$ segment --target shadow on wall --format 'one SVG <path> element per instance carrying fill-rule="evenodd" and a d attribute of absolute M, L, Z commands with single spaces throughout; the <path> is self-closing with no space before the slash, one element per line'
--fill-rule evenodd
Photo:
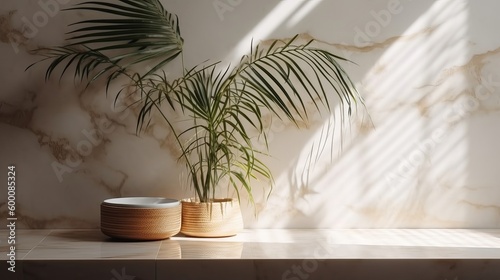
<path fill-rule="evenodd" d="M 495 123 L 498 119 L 500 74 L 498 68 L 497 39 L 490 36 L 499 22 L 492 14 L 495 9 L 469 1 L 358 0 L 354 1 L 254 1 L 234 0 L 194 1 L 170 0 L 164 1 L 165 7 L 179 16 L 185 44 L 186 66 L 194 65 L 207 59 L 230 61 L 249 51 L 250 42 L 271 38 L 285 38 L 301 32 L 324 41 L 327 47 L 358 64 L 345 66 L 364 95 L 375 129 L 360 114 L 346 131 L 341 154 L 337 145 L 326 151 L 309 173 L 305 173 L 308 153 L 321 135 L 321 129 L 330 117 L 312 118 L 307 131 L 295 132 L 288 125 L 270 121 L 270 129 L 274 131 L 269 161 L 278 184 L 269 200 L 261 199 L 257 206 L 261 213 L 257 221 L 253 216 L 253 209 L 245 208 L 246 227 L 330 228 L 356 227 L 499 227 L 500 221 L 497 157 L 500 132 Z M 134 135 L 136 117 L 112 111 L 112 98 L 106 98 L 103 88 L 96 88 L 89 92 L 72 91 L 69 83 L 59 86 L 53 81 L 45 84 L 42 70 L 24 72 L 25 67 L 38 59 L 29 50 L 37 47 L 61 43 L 70 16 L 42 7 L 35 1 L 11 1 L 2 6 L 0 14 L 0 54 L 4 63 L 0 66 L 0 80 L 3 87 L 0 98 L 0 166 L 16 164 L 20 173 L 18 199 L 21 214 L 32 222 L 24 227 L 71 227 L 70 219 L 79 221 L 78 227 L 98 226 L 98 205 L 104 198 L 123 195 L 161 195 L 181 198 L 191 192 L 178 187 L 180 169 L 167 142 L 168 131 L 158 125 L 139 138 Z M 55 174 L 52 164 L 83 155 L 87 161 L 63 175 L 62 183 Z M 86 150 L 82 141 L 93 142 L 83 131 L 103 130 L 99 124 L 112 124 L 115 129 L 102 137 L 98 145 Z M 82 1 L 53 0 L 61 7 Z M 2 217 L 7 215 L 5 201 L 1 195 L 0 212 Z M 0 181 L 7 181 L 2 171 Z"/>
<path fill-rule="evenodd" d="M 396 13 L 386 12 L 394 1 L 378 1 L 360 14 L 366 15 L 366 20 L 345 29 L 352 30 L 350 44 L 332 44 L 361 66 L 347 69 L 355 75 L 366 101 L 375 129 L 367 128 L 355 121 L 340 157 L 330 164 L 322 162 L 305 180 L 297 180 L 303 171 L 304 161 L 289 151 L 308 151 L 310 138 L 292 138 L 290 133 L 280 133 L 274 141 L 278 143 L 289 143 L 278 152 L 272 151 L 274 157 L 294 164 L 275 166 L 275 174 L 280 174 L 277 188 L 264 210 L 266 217 L 261 217 L 252 226 L 258 227 L 321 228 L 355 227 L 422 227 L 445 228 L 468 227 L 497 227 L 500 221 L 498 211 L 498 172 L 494 172 L 495 153 L 489 152 L 498 134 L 494 124 L 498 117 L 495 112 L 485 116 L 485 111 L 473 109 L 483 94 L 476 91 L 489 90 L 494 112 L 498 109 L 498 90 L 494 79 L 489 78 L 488 73 L 496 75 L 491 57 L 497 56 L 496 45 L 488 46 L 487 33 L 471 36 L 469 27 L 484 24 L 472 15 L 475 5 L 464 1 L 440 1 L 402 2 Z M 311 11 L 311 18 L 322 19 L 317 13 L 327 13 L 329 4 L 324 1 Z M 484 108 L 489 101 L 483 101 L 479 108 Z M 477 119 L 477 113 L 487 119 Z M 371 41 L 360 42 L 363 38 Z"/>
<path fill-rule="evenodd" d="M 472 226 L 479 228 L 487 226 L 491 228 L 500 228 L 500 188 L 498 182 L 500 182 L 500 174 L 498 167 L 498 160 L 500 156 L 500 150 L 498 146 L 500 139 L 500 71 L 500 38 L 488 34 L 494 34 L 492 23 L 496 25 L 492 9 L 470 1 L 469 6 L 469 16 L 468 35 L 472 42 L 484 42 L 471 47 L 474 55 L 466 66 L 470 69 L 468 73 L 471 84 L 475 86 L 464 103 L 466 108 L 465 119 L 467 126 L 468 151 L 467 170 L 463 186 L 467 191 L 467 195 L 460 201 L 460 205 L 468 210 L 468 219 L 472 221 Z M 498 2 L 493 4 L 498 8 Z"/>

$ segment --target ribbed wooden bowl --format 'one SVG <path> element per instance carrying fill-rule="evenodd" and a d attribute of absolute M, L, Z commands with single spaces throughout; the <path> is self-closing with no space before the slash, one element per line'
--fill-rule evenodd
<path fill-rule="evenodd" d="M 159 198 L 139 198 L 120 198 L 105 200 L 101 205 L 101 231 L 108 236 L 115 238 L 129 240 L 159 240 L 168 238 L 176 234 L 180 231 L 181 223 L 181 206 L 178 200 Z"/>
<path fill-rule="evenodd" d="M 185 199 L 181 201 L 182 205 L 182 223 L 181 232 L 186 235 L 197 237 L 223 237 L 236 235 L 238 233 L 243 229 L 243 222 L 239 203 L 237 199 L 226 198 L 224 199 L 215 199 L 211 202 L 203 203 L 194 201 L 194 199 Z"/>

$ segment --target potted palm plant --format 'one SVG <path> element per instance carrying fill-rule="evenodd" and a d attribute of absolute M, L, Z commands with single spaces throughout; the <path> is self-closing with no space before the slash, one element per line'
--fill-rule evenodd
<path fill-rule="evenodd" d="M 250 50 L 234 67 L 222 67 L 218 64 L 201 64 L 189 69 L 182 65 L 183 75 L 175 79 L 168 78 L 161 68 L 182 53 L 183 40 L 181 36 L 177 17 L 167 12 L 158 0 L 117 0 L 117 3 L 93 2 L 84 2 L 70 9 L 94 11 L 104 16 L 98 19 L 91 19 L 76 22 L 68 44 L 48 49 L 43 53 L 50 62 L 46 72 L 47 79 L 59 68 L 59 74 L 64 75 L 70 67 L 74 67 L 74 79 L 87 79 L 88 84 L 104 79 L 108 87 L 117 77 L 126 77 L 137 94 L 138 117 L 137 131 L 146 129 L 152 115 L 161 116 L 171 130 L 180 151 L 180 160 L 185 166 L 195 197 L 182 201 L 182 233 L 194 236 L 227 236 L 236 234 L 243 226 L 239 206 L 240 192 L 246 193 L 249 201 L 253 203 L 252 181 L 259 178 L 272 179 L 271 172 L 262 159 L 267 152 L 254 146 L 252 139 L 260 136 L 267 145 L 267 130 L 261 119 L 264 114 L 270 114 L 281 119 L 287 119 L 296 125 L 314 111 L 332 111 L 334 102 L 339 102 L 340 114 L 349 116 L 356 103 L 363 101 L 340 63 L 347 60 L 317 46 L 314 40 L 302 41 L 296 36 L 290 39 L 272 41 L 264 46 L 249 42 Z M 228 186 L 234 190 L 238 199 L 216 198 L 217 191 Z M 182 126 L 178 126 L 178 119 L 173 120 L 169 111 L 177 111 L 184 121 Z M 157 61 L 148 71 L 140 71 L 140 64 L 146 62 Z"/>

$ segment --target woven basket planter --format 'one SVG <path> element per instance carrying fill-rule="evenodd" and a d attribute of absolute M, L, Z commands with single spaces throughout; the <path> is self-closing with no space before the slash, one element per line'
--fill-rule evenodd
<path fill-rule="evenodd" d="M 224 199 L 214 199 L 213 201 L 205 203 L 195 201 L 194 199 L 185 199 L 181 201 L 182 205 L 182 223 L 181 232 L 187 236 L 200 237 L 223 237 L 236 235 L 238 233 L 243 229 L 243 222 L 239 203 L 237 199 L 226 198 Z"/>
<path fill-rule="evenodd" d="M 168 238 L 176 234 L 180 231 L 181 221 L 181 206 L 179 200 L 161 198 L 147 197 L 128 197 L 126 198 L 117 198 L 105 200 L 101 205 L 101 231 L 108 236 L 115 238 L 129 240 L 159 240 Z"/>

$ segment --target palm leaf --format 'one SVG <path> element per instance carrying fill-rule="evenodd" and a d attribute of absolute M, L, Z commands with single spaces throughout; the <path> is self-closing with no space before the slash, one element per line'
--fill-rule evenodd
<path fill-rule="evenodd" d="M 241 79 L 243 84 L 247 86 L 247 94 L 251 95 L 256 101 L 260 101 L 260 105 L 276 113 L 281 113 L 295 123 L 299 119 L 307 119 L 307 112 L 311 109 L 305 107 L 305 98 L 314 105 L 319 113 L 321 107 L 331 110 L 330 103 L 333 97 L 339 98 L 341 107 L 346 106 L 346 114 L 350 115 L 352 111 L 352 106 L 362 99 L 349 77 L 337 60 L 347 61 L 332 53 L 312 46 L 313 41 L 303 44 L 295 44 L 297 36 L 285 42 L 274 41 L 266 52 L 259 51 L 256 47 L 254 52 L 243 58 L 239 67 L 235 69 L 237 79 Z"/>
<path fill-rule="evenodd" d="M 127 71 L 137 64 L 148 62 L 153 62 L 153 67 L 140 77 L 150 76 L 176 57 L 181 53 L 183 44 L 177 16 L 166 11 L 158 0 L 119 0 L 117 4 L 93 1 L 89 1 L 78 4 L 66 10 L 73 10 L 96 11 L 102 16 L 97 19 L 79 21 L 70 25 L 78 27 L 69 32 L 69 43 L 62 47 L 51 48 L 44 54 L 45 58 L 40 61 L 51 60 L 52 62 L 47 69 L 46 74 L 47 80 L 59 66 L 63 67 L 60 78 L 72 64 L 76 66 L 74 74 L 75 79 L 89 79 L 89 83 L 93 82 L 102 76 L 106 76 L 108 87 L 110 81 L 121 75 L 127 75 Z"/>
<path fill-rule="evenodd" d="M 256 128 L 267 144 L 267 132 L 261 121 L 263 108 L 280 118 L 285 117 L 297 124 L 299 120 L 306 120 L 312 111 L 320 113 L 324 110 L 331 111 L 334 98 L 338 101 L 341 117 L 352 114 L 352 106 L 363 100 L 339 62 L 346 60 L 330 52 L 314 47 L 314 40 L 303 44 L 297 43 L 297 36 L 287 41 L 275 40 L 267 49 L 260 46 L 252 47 L 250 54 L 242 58 L 239 65 L 230 72 L 227 68 L 219 72 L 215 71 L 215 65 L 199 69 L 191 69 L 188 74 L 168 85 L 164 96 L 175 96 L 175 103 L 179 103 L 182 109 L 193 121 L 193 125 L 179 134 L 183 158 L 192 160 L 195 164 L 189 167 L 192 184 L 202 196 L 201 201 L 207 201 L 220 182 L 226 178 L 239 197 L 241 190 L 245 191 L 253 203 L 252 189 L 250 182 L 260 177 L 272 180 L 270 169 L 259 158 L 266 155 L 253 147 L 248 127 Z M 335 130 L 325 130 L 321 136 L 322 142 L 314 148 L 320 153 L 325 149 L 323 139 L 330 138 Z M 306 106 L 307 102 L 314 106 Z"/>

